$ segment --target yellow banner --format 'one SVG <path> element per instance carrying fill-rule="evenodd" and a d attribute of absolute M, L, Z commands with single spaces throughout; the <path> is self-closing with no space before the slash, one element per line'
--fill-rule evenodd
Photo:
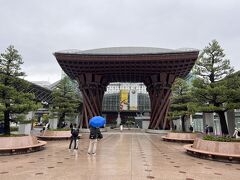
<path fill-rule="evenodd" d="M 123 110 L 128 110 L 128 90 L 120 90 L 120 108 L 121 112 Z"/>

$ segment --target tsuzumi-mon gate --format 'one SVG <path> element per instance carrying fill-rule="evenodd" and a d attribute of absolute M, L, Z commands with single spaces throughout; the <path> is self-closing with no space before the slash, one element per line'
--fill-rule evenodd
<path fill-rule="evenodd" d="M 162 129 L 169 125 L 166 122 L 166 115 L 168 111 L 170 103 L 171 87 L 172 84 L 177 77 L 185 77 L 191 70 L 198 56 L 199 51 L 195 49 L 177 49 L 175 50 L 169 49 L 142 47 L 113 47 L 109 48 L 104 48 L 81 51 L 77 50 L 70 50 L 55 52 L 54 54 L 58 62 L 66 74 L 71 78 L 77 80 L 83 97 L 83 116 L 85 125 L 88 125 L 88 120 L 94 116 L 101 115 L 103 97 L 107 86 L 111 82 L 143 82 L 146 86 L 150 97 L 151 107 L 151 115 L 149 127 L 151 129 Z"/>

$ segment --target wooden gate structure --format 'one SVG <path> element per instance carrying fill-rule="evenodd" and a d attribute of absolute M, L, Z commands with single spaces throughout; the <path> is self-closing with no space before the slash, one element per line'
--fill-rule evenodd
<path fill-rule="evenodd" d="M 88 126 L 88 120 L 94 116 L 101 115 L 103 97 L 107 86 L 111 82 L 143 82 L 146 86 L 150 97 L 151 107 L 151 115 L 149 127 L 151 129 L 162 129 L 166 127 L 166 117 L 170 104 L 171 87 L 176 77 L 185 77 L 189 73 L 197 59 L 199 51 L 195 49 L 178 49 L 174 50 L 170 49 L 139 47 L 113 47 L 111 48 L 104 48 L 81 51 L 77 50 L 70 50 L 55 52 L 54 54 L 59 64 L 65 73 L 71 78 L 77 80 L 78 84 L 83 96 L 83 116 L 85 124 Z"/>

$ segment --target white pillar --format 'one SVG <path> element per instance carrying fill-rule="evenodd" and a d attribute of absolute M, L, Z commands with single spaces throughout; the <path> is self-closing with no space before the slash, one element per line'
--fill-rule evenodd
<path fill-rule="evenodd" d="M 74 124 L 75 122 L 78 126 L 79 122 L 79 115 L 77 115 L 75 119 L 75 120 Z"/>
<path fill-rule="evenodd" d="M 234 110 L 230 110 L 226 112 L 225 115 L 228 128 L 229 134 L 229 135 L 233 135 L 236 124 L 235 126 L 235 111 Z"/>
<path fill-rule="evenodd" d="M 214 127 L 214 114 L 212 113 L 203 113 L 203 126 L 207 125 L 210 126 Z"/>
<path fill-rule="evenodd" d="M 150 121 L 148 120 L 142 120 L 142 129 L 148 129 L 148 128 Z"/>
<path fill-rule="evenodd" d="M 28 112 L 28 113 L 25 118 L 26 118 L 27 121 L 29 121 L 33 119 L 34 115 L 34 111 L 32 111 Z"/>
<path fill-rule="evenodd" d="M 193 119 L 192 114 L 191 113 L 189 117 L 190 123 L 190 125 L 193 125 Z"/>
<path fill-rule="evenodd" d="M 27 123 L 29 124 L 19 124 L 19 129 L 18 130 L 19 134 L 21 134 L 30 135 L 31 129 L 31 123 Z"/>
<path fill-rule="evenodd" d="M 53 119 L 49 119 L 50 127 L 52 129 L 57 129 L 58 119 L 56 118 L 51 118 Z"/>

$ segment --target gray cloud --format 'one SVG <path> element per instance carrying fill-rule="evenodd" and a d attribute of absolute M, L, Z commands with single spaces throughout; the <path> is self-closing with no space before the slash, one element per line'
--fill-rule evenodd
<path fill-rule="evenodd" d="M 172 48 L 189 47 L 201 49 L 205 47 L 212 39 L 217 39 L 224 49 L 227 56 L 236 70 L 240 69 L 238 61 L 240 58 L 238 51 L 240 39 L 240 24 L 238 23 L 240 15 L 240 1 L 236 0 L 214 0 L 210 1 L 206 0 L 150 0 L 80 0 L 53 0 L 49 1 L 45 0 L 37 0 L 33 1 L 27 0 L 16 1 L 12 0 L 0 0 L 0 20 L 1 24 L 0 33 L 0 52 L 2 52 L 11 44 L 15 45 L 22 55 L 25 63 L 23 69 L 28 75 L 27 79 L 32 80 L 47 80 L 54 81 L 60 78 L 61 70 L 52 53 L 59 50 L 70 49 L 86 49 L 116 46 L 146 46 L 166 48 Z"/>

